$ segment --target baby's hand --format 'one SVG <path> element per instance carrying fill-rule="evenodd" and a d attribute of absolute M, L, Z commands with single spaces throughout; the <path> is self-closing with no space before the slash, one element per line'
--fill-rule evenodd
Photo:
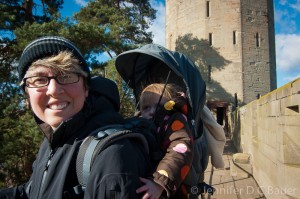
<path fill-rule="evenodd" d="M 140 176 L 140 180 L 146 184 L 136 190 L 137 193 L 145 192 L 145 193 L 142 198 L 143 199 L 159 199 L 164 189 L 162 186 L 149 179 L 141 178 Z"/>

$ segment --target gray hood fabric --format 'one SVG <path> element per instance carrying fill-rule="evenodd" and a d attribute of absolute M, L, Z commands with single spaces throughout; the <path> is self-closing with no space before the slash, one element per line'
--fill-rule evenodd
<path fill-rule="evenodd" d="M 138 101 L 142 88 L 152 83 L 165 83 L 169 73 L 170 73 L 167 83 L 174 83 L 186 89 L 188 99 L 191 110 L 188 111 L 192 114 L 189 116 L 193 124 L 195 132 L 194 133 L 195 137 L 201 136 L 202 132 L 200 115 L 204 105 L 206 96 L 206 85 L 199 71 L 194 63 L 185 55 L 181 53 L 169 50 L 157 44 L 148 44 L 140 48 L 124 52 L 117 56 L 116 61 L 116 69 L 127 84 L 133 89 L 135 97 Z"/>

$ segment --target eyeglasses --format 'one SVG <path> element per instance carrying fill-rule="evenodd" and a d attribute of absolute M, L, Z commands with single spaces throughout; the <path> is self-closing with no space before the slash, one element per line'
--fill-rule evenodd
<path fill-rule="evenodd" d="M 61 85 L 65 85 L 70 84 L 77 83 L 79 80 L 80 75 L 76 73 L 68 73 L 70 74 L 66 74 L 54 76 L 35 76 L 24 78 L 23 81 L 28 88 L 37 88 L 44 87 L 49 85 L 51 79 L 55 79 L 57 83 Z"/>

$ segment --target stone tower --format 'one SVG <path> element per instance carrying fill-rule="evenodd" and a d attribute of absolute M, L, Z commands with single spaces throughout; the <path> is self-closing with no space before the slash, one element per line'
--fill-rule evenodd
<path fill-rule="evenodd" d="M 218 114 L 225 115 L 227 107 L 231 105 L 240 105 L 248 103 L 269 92 L 276 89 L 275 35 L 274 28 L 274 17 L 273 0 L 166 0 L 166 47 L 171 50 L 176 50 L 186 54 L 194 61 L 196 62 L 201 71 L 201 73 L 207 84 L 207 98 L 209 106 L 215 108 L 225 108 L 225 110 L 218 109 Z"/>

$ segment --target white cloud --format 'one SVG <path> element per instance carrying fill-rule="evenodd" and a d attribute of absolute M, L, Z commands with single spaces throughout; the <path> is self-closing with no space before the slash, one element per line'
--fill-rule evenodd
<path fill-rule="evenodd" d="M 291 3 L 290 6 L 298 12 L 300 12 L 300 0 L 297 0 L 295 3 Z"/>
<path fill-rule="evenodd" d="M 75 3 L 82 7 L 85 7 L 88 3 L 88 1 L 82 0 L 75 0 Z"/>
<path fill-rule="evenodd" d="M 277 68 L 278 70 L 287 71 L 299 71 L 300 73 L 300 58 L 299 53 L 300 39 L 300 35 L 292 34 L 278 34 L 280 35 L 276 35 L 276 62 Z"/>
<path fill-rule="evenodd" d="M 165 46 L 165 5 L 161 2 L 159 2 L 155 0 L 151 0 L 150 2 L 152 6 L 155 10 L 157 10 L 156 14 L 156 18 L 152 25 L 150 26 L 150 30 L 153 34 L 154 35 L 153 42 L 154 43 L 164 46 Z"/>

